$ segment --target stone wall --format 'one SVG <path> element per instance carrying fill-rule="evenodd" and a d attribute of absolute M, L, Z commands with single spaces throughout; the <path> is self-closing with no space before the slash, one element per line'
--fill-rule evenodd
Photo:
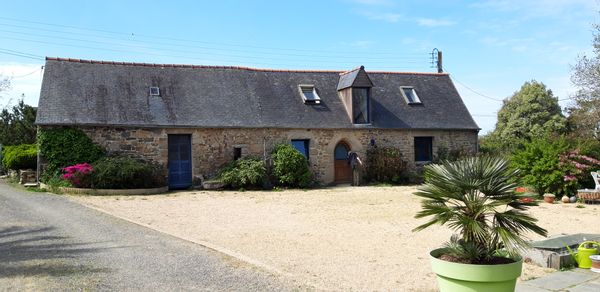
<path fill-rule="evenodd" d="M 95 142 L 106 148 L 109 153 L 118 153 L 159 163 L 166 166 L 168 157 L 168 134 L 191 134 L 192 140 L 193 176 L 211 177 L 223 165 L 233 160 L 235 146 L 242 149 L 242 156 L 253 155 L 267 158 L 273 146 L 282 142 L 288 142 L 292 139 L 310 139 L 309 153 L 311 167 L 316 179 L 323 183 L 332 183 L 334 176 L 334 166 L 333 155 L 335 146 L 341 141 L 345 142 L 363 158 L 372 139 L 377 146 L 390 146 L 400 148 L 412 168 L 416 167 L 414 160 L 414 136 L 433 136 L 433 154 L 441 145 L 451 150 L 463 149 L 474 152 L 477 150 L 477 132 L 464 130 L 447 131 L 437 130 L 396 130 L 359 128 L 355 129 L 276 129 L 272 128 L 260 129 L 252 129 L 166 128 L 122 128 L 100 127 L 81 127 Z"/>

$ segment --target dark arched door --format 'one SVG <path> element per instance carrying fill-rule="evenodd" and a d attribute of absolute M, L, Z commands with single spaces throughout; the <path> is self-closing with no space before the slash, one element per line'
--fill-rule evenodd
<path fill-rule="evenodd" d="M 350 149 L 349 145 L 342 141 L 336 145 L 334 152 L 334 183 L 352 183 L 352 169 L 347 161 L 348 153 L 351 149 Z"/>

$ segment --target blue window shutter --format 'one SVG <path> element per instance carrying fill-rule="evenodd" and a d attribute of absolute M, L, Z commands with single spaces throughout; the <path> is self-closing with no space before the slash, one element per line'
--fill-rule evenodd
<path fill-rule="evenodd" d="M 292 140 L 292 146 L 305 156 L 308 160 L 309 156 L 309 140 L 305 139 L 301 139 L 296 140 Z"/>

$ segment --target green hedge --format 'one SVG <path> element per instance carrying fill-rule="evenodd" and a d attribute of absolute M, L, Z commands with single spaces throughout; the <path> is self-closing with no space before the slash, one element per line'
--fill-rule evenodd
<path fill-rule="evenodd" d="M 105 157 L 93 163 L 93 170 L 90 174 L 92 187 L 98 189 L 124 189 L 147 188 L 162 187 L 166 185 L 165 172 L 163 168 L 156 165 L 125 157 Z"/>
<path fill-rule="evenodd" d="M 312 174 L 311 174 L 308 161 L 305 156 L 289 144 L 281 144 L 276 146 L 272 154 L 273 164 L 273 172 L 279 184 L 291 187 L 299 187 L 304 188 L 309 186 L 312 182 Z"/>
<path fill-rule="evenodd" d="M 99 159 L 104 156 L 105 152 L 103 148 L 96 144 L 81 130 L 73 128 L 52 128 L 50 129 L 40 129 L 38 133 L 38 144 L 41 154 L 47 162 L 46 172 L 53 174 L 60 172 L 61 168 L 81 163 L 91 163 Z"/>
<path fill-rule="evenodd" d="M 2 162 L 3 166 L 7 169 L 17 170 L 24 169 L 35 169 L 37 166 L 37 148 L 35 144 L 21 144 L 23 145 L 9 146 L 4 146 L 2 153 Z"/>
<path fill-rule="evenodd" d="M 409 182 L 408 181 L 409 176 L 407 172 L 407 163 L 403 158 L 402 152 L 399 149 L 391 147 L 371 147 L 367 150 L 366 169 L 366 180 L 372 182 L 397 184 Z"/>
<path fill-rule="evenodd" d="M 265 164 L 260 158 L 246 157 L 232 162 L 225 166 L 219 173 L 219 180 L 231 187 L 236 188 L 245 187 L 243 188 L 252 187 L 260 187 L 264 183 L 267 176 L 267 172 Z"/>

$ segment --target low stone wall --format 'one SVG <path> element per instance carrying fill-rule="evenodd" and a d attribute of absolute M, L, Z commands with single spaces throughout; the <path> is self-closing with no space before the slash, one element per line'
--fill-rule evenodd
<path fill-rule="evenodd" d="M 25 184 L 36 183 L 37 181 L 37 174 L 35 170 L 20 170 L 19 173 L 19 183 L 21 184 Z"/>
<path fill-rule="evenodd" d="M 165 193 L 169 190 L 167 186 L 158 188 L 134 189 L 95 189 L 83 188 L 63 187 L 59 187 L 59 189 L 62 193 L 69 194 L 92 195 L 103 195 L 107 196 L 128 195 L 148 195 Z M 42 184 L 39 187 L 48 189 L 48 185 Z"/>

